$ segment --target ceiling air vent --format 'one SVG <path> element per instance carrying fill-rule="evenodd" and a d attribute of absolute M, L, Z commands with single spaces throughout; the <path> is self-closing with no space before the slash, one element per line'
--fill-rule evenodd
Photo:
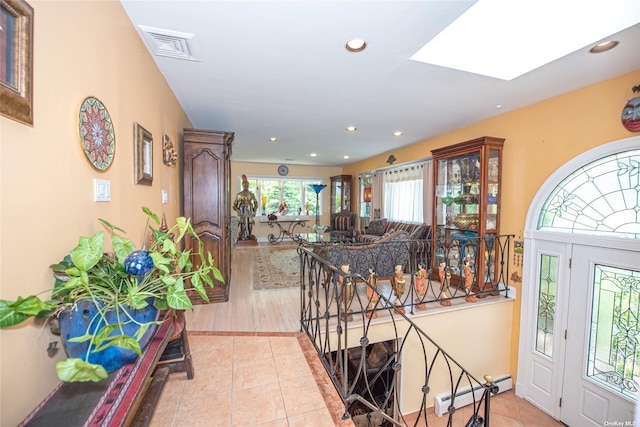
<path fill-rule="evenodd" d="M 138 25 L 151 52 L 159 56 L 194 61 L 198 61 L 195 55 L 196 48 L 194 38 L 194 34 L 184 33 L 168 30 Z"/>

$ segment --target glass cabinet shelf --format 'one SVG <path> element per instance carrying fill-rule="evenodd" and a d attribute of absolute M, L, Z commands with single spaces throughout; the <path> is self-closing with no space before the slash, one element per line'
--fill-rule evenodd
<path fill-rule="evenodd" d="M 452 276 L 452 284 L 464 282 L 463 271 L 466 264 L 474 272 L 474 288 L 484 288 L 477 283 L 493 283 L 493 279 L 495 253 L 492 248 L 493 236 L 499 235 L 500 209 L 501 162 L 504 139 L 489 137 L 482 137 L 432 151 L 434 163 L 434 199 L 433 227 L 435 236 L 433 267 L 435 271 L 444 264 Z"/>
<path fill-rule="evenodd" d="M 338 213 L 344 211 L 351 211 L 351 175 L 338 175 L 330 178 L 331 186 L 331 213 Z"/>

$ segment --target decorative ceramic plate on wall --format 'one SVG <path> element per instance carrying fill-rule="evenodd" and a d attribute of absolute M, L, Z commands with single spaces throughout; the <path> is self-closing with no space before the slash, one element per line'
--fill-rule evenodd
<path fill-rule="evenodd" d="M 115 132 L 111 118 L 106 108 L 102 102 L 94 97 L 88 97 L 82 102 L 79 113 L 79 132 L 82 145 L 85 154 L 95 169 L 102 171 L 108 169 L 112 162 L 115 154 Z"/>

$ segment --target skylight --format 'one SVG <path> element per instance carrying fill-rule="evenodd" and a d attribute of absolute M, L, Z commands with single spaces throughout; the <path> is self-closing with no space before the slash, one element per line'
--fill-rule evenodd
<path fill-rule="evenodd" d="M 413 60 L 506 80 L 511 80 L 539 67 L 580 49 L 587 48 L 611 35 L 640 22 L 640 0 L 565 0 L 561 1 L 543 0 L 480 0 L 411 57 Z"/>

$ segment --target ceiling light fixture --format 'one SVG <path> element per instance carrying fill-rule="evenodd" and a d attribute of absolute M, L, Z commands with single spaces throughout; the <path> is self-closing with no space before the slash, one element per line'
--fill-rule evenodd
<path fill-rule="evenodd" d="M 602 53 L 612 49 L 617 46 L 620 42 L 611 40 L 606 42 L 600 43 L 592 47 L 589 51 L 589 53 L 595 54 L 600 53 Z"/>
<path fill-rule="evenodd" d="M 404 135 L 403 134 L 403 132 L 399 131 L 397 131 L 392 134 L 397 137 Z"/>
<path fill-rule="evenodd" d="M 269 138 L 269 141 L 272 142 L 276 142 L 277 140 L 277 138 L 273 137 Z"/>
<path fill-rule="evenodd" d="M 367 48 L 367 43 L 362 39 L 358 38 L 355 38 L 348 41 L 345 46 L 346 49 L 351 52 L 360 52 Z"/>
<path fill-rule="evenodd" d="M 346 128 L 346 131 L 350 132 L 354 132 L 357 131 L 357 128 L 353 126 L 350 126 Z"/>
<path fill-rule="evenodd" d="M 344 154 L 343 159 L 345 159 L 345 160 L 350 158 L 350 156 L 349 155 L 345 155 Z"/>
<path fill-rule="evenodd" d="M 316 157 L 317 155 L 317 153 L 310 153 L 310 157 Z"/>

